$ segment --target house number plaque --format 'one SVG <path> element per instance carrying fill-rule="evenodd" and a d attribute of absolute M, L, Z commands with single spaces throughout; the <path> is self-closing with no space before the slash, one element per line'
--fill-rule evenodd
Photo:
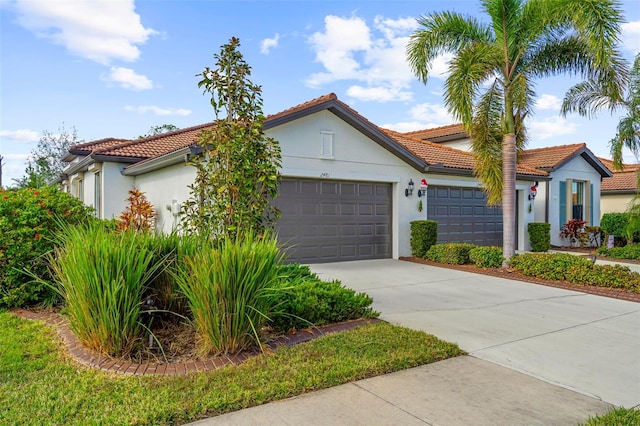
<path fill-rule="evenodd" d="M 321 178 L 328 178 L 330 177 L 330 173 L 328 172 L 321 172 L 320 175 Z"/>

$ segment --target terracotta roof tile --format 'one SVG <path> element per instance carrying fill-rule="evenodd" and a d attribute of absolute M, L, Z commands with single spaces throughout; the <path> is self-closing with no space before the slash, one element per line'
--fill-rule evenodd
<path fill-rule="evenodd" d="M 385 129 L 380 129 L 385 133 L 409 150 L 430 164 L 441 164 L 445 167 L 460 169 L 473 170 L 475 160 L 471 153 L 435 143 L 417 139 L 410 137 L 405 133 L 400 133 Z M 517 169 L 517 173 L 522 175 L 547 176 L 546 172 L 522 165 L 518 165 Z"/>
<path fill-rule="evenodd" d="M 145 159 L 158 157 L 195 144 L 201 131 L 213 127 L 212 123 L 204 124 L 148 137 L 143 139 L 131 140 L 121 144 L 113 146 L 109 146 L 93 151 L 93 154 L 97 155 L 138 158 Z"/>
<path fill-rule="evenodd" d="M 637 190 L 637 170 L 627 170 L 629 171 L 618 172 L 614 172 L 612 177 L 605 177 L 602 181 L 601 187 L 601 191 L 605 192 L 612 191 L 625 191 L 625 192 Z"/>
<path fill-rule="evenodd" d="M 597 158 L 611 171 L 615 173 L 619 171 L 614 168 L 612 160 L 600 157 Z M 623 164 L 623 171 L 635 170 L 640 169 L 640 164 Z"/>
<path fill-rule="evenodd" d="M 319 97 L 303 103 L 274 114 L 269 115 L 265 117 L 265 122 L 271 120 L 272 120 L 303 110 L 312 106 L 321 104 L 328 101 L 334 100 L 338 100 L 336 93 L 330 93 Z"/>
<path fill-rule="evenodd" d="M 426 129 L 403 133 L 405 135 L 415 139 L 428 140 L 446 136 L 461 134 L 467 135 L 462 124 L 453 124 L 451 125 L 443 126 L 434 128 Z"/>
<path fill-rule="evenodd" d="M 126 139 L 110 138 L 106 138 L 97 140 L 74 145 L 70 146 L 70 151 L 84 151 L 88 153 L 98 150 L 116 146 L 131 141 Z"/>
<path fill-rule="evenodd" d="M 551 170 L 558 166 L 582 149 L 587 148 L 585 143 L 580 144 L 575 144 L 541 148 L 526 150 L 520 153 L 519 162 L 533 168 L 540 169 L 549 169 Z"/>

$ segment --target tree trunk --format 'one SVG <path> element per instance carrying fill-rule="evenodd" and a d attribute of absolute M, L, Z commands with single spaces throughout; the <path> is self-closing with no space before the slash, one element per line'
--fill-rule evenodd
<path fill-rule="evenodd" d="M 502 149 L 503 171 L 503 186 L 502 201 L 503 223 L 503 255 L 505 259 L 503 266 L 508 266 L 508 261 L 515 253 L 515 238 L 516 216 L 516 190 L 515 186 L 516 176 L 516 138 L 515 134 L 511 133 L 503 135 Z"/>

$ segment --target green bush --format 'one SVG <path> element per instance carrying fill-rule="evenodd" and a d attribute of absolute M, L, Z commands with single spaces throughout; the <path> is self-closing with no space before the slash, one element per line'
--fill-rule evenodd
<path fill-rule="evenodd" d="M 472 244 L 466 243 L 447 243 L 434 245 L 426 253 L 425 258 L 435 262 L 449 264 L 464 264 L 471 263 L 469 256 L 469 251 L 476 246 Z"/>
<path fill-rule="evenodd" d="M 437 222 L 429 220 L 419 220 L 410 222 L 411 232 L 410 242 L 413 256 L 423 258 L 429 249 L 436 244 L 437 238 Z"/>
<path fill-rule="evenodd" d="M 193 318 L 193 322 L 201 342 L 201 352 L 208 354 L 236 353 L 260 343 L 259 332 L 266 323 L 270 315 L 277 310 L 281 293 L 278 289 L 279 268 L 283 257 L 274 238 L 267 236 L 260 238 L 250 231 L 232 238 L 226 238 L 213 249 L 200 250 L 193 255 L 185 257 L 176 276 L 179 288 L 186 296 Z"/>
<path fill-rule="evenodd" d="M 623 247 L 613 247 L 612 249 L 608 249 L 604 246 L 599 248 L 596 253 L 599 255 L 604 256 L 621 259 L 625 259 L 640 260 L 640 244 L 630 244 Z"/>
<path fill-rule="evenodd" d="M 531 250 L 534 252 L 545 252 L 549 250 L 551 246 L 550 229 L 550 223 L 533 222 L 528 224 L 528 228 L 527 228 L 531 246 Z"/>
<path fill-rule="evenodd" d="M 290 330 L 366 317 L 377 317 L 378 313 L 371 308 L 372 300 L 370 296 L 343 287 L 339 281 L 326 282 L 321 280 L 309 270 L 308 266 L 293 264 L 281 269 L 282 278 L 281 283 L 281 302 L 276 313 L 270 316 L 269 323 L 275 331 L 284 332 Z"/>
<path fill-rule="evenodd" d="M 619 265 L 598 265 L 583 257 L 557 253 L 548 254 L 532 253 L 518 254 L 511 258 L 511 267 L 516 270 L 526 275 L 551 280 L 567 281 L 575 284 L 628 289 L 640 293 L 640 273 L 631 271 L 628 267 Z"/>
<path fill-rule="evenodd" d="M 148 248 L 147 240 L 154 237 L 131 232 L 115 233 L 96 223 L 87 227 L 68 227 L 64 229 L 63 247 L 56 249 L 55 256 L 50 257 L 57 284 L 57 290 L 64 299 L 71 327 L 74 332 L 85 346 L 110 356 L 124 356 L 130 354 L 143 332 L 140 315 L 144 293 L 147 285 L 156 272 L 164 265 L 164 259 L 158 259 L 154 264 L 154 252 Z"/>
<path fill-rule="evenodd" d="M 476 267 L 489 268 L 496 268 L 501 267 L 504 260 L 502 248 L 493 246 L 477 246 L 469 249 L 469 255 L 470 261 L 474 263 Z"/>
<path fill-rule="evenodd" d="M 52 278 L 48 266 L 47 254 L 55 248 L 55 236 L 64 224 L 74 224 L 85 223 L 93 218 L 91 210 L 75 198 L 52 187 L 45 187 L 40 189 L 0 190 L 0 307 L 14 307 L 38 304 L 52 304 L 55 300 L 55 293 L 44 283 L 52 283 Z M 34 281 L 34 276 L 42 279 Z"/>
<path fill-rule="evenodd" d="M 602 232 L 605 234 L 604 239 L 605 241 L 609 235 L 614 235 L 614 244 L 616 247 L 626 245 L 627 239 L 626 237 L 627 233 L 627 228 L 630 218 L 628 213 L 606 213 L 602 216 L 600 225 Z"/>

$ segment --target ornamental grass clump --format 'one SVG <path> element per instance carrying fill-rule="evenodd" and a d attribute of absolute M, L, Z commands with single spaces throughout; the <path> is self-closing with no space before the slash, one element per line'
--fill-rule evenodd
<path fill-rule="evenodd" d="M 193 318 L 194 326 L 200 338 L 200 349 L 203 354 L 220 354 L 235 353 L 260 344 L 260 330 L 266 323 L 271 313 L 275 311 L 279 302 L 277 297 L 278 273 L 283 257 L 274 238 L 268 235 L 261 237 L 252 232 L 247 232 L 232 238 L 226 238 L 217 244 L 215 248 L 206 249 L 185 258 L 176 277 L 179 288 L 186 296 Z"/>
<path fill-rule="evenodd" d="M 154 237 L 131 232 L 114 233 L 97 224 L 85 227 L 67 227 L 61 237 L 63 243 L 61 248 L 57 249 L 51 263 L 57 285 L 56 289 L 64 299 L 71 328 L 85 346 L 111 356 L 125 356 L 131 353 L 144 331 L 140 319 L 143 296 L 146 286 L 164 265 L 164 259 L 154 259 L 154 254 L 145 239 Z"/>

